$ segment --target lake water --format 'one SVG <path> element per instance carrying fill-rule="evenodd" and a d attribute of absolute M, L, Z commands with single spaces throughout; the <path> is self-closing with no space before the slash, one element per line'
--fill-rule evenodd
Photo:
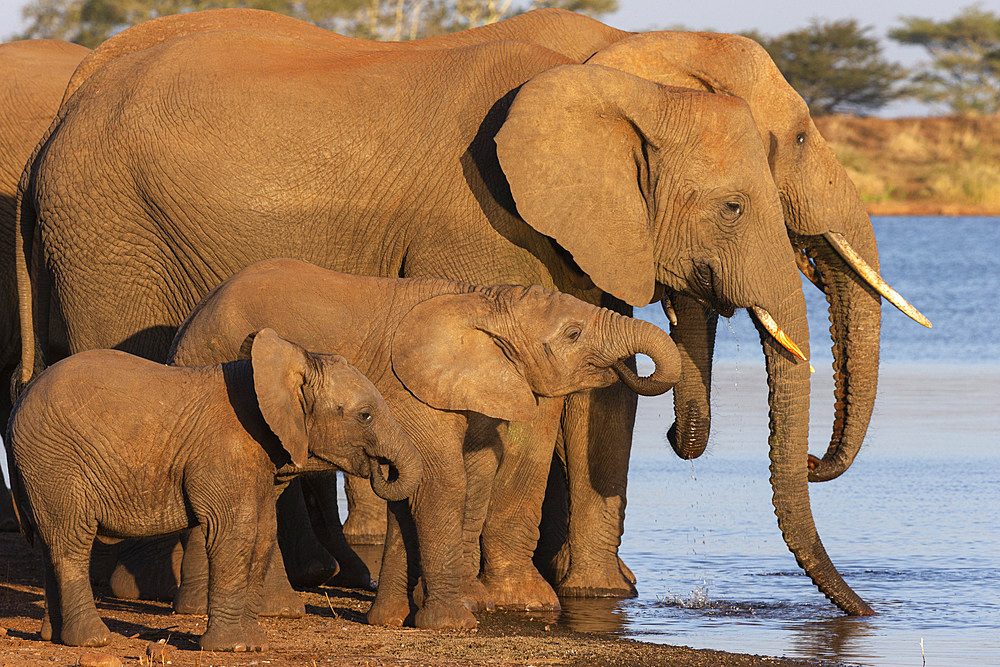
<path fill-rule="evenodd" d="M 935 324 L 932 330 L 919 326 L 886 303 L 883 308 L 882 363 L 878 400 L 864 448 L 849 471 L 835 481 L 809 485 L 813 512 L 826 549 L 848 583 L 879 613 L 874 617 L 848 618 L 827 601 L 801 572 L 781 539 L 771 505 L 767 466 L 766 391 L 758 336 L 744 313 L 720 324 L 713 401 L 713 434 L 706 455 L 691 463 L 676 459 L 663 436 L 672 419 L 671 397 L 641 398 L 629 479 L 629 502 L 621 556 L 638 577 L 639 598 L 622 601 L 566 601 L 561 621 L 577 628 L 604 631 L 644 640 L 724 650 L 872 665 L 1000 665 L 1000 341 L 996 300 L 1000 294 L 1000 218 L 875 218 L 883 276 Z M 814 377 L 810 451 L 821 455 L 829 439 L 832 416 L 828 323 L 823 295 L 807 282 Z M 661 310 L 655 305 L 638 314 L 665 327 Z"/>
<path fill-rule="evenodd" d="M 758 336 L 744 313 L 720 324 L 714 390 L 713 433 L 707 453 L 695 462 L 677 460 L 663 436 L 672 419 L 671 396 L 640 399 L 629 483 L 629 502 L 621 555 L 637 576 L 639 597 L 630 600 L 566 601 L 559 622 L 579 629 L 695 647 L 872 665 L 1000 665 L 1000 341 L 996 300 L 1000 294 L 1000 218 L 875 218 L 883 276 L 935 323 L 926 330 L 887 305 L 883 308 L 882 361 L 879 396 L 865 446 L 850 471 L 837 480 L 810 486 L 814 516 L 827 551 L 849 584 L 878 611 L 876 617 L 848 618 L 831 605 L 799 570 L 779 534 L 770 501 L 767 467 L 766 392 Z M 811 452 L 824 452 L 832 421 L 830 359 L 825 299 L 807 282 L 814 375 Z M 658 305 L 640 310 L 639 316 L 667 326 Z"/>

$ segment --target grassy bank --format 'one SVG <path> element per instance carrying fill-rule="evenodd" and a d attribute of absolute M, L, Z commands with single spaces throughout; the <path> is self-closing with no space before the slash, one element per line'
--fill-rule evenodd
<path fill-rule="evenodd" d="M 816 124 L 857 186 L 871 214 L 896 215 L 1000 215 L 1000 116 L 952 116 L 948 117 L 889 119 L 831 116 L 816 119 Z"/>

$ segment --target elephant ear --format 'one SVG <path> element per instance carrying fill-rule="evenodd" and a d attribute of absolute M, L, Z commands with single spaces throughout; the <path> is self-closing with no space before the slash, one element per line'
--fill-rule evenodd
<path fill-rule="evenodd" d="M 402 319 L 394 334 L 391 353 L 393 371 L 406 388 L 421 401 L 437 409 L 474 411 L 495 418 L 511 421 L 528 421 L 537 414 L 537 401 L 528 383 L 515 363 L 511 361 L 500 346 L 506 344 L 500 337 L 477 325 L 492 308 L 492 299 L 479 293 L 440 295 L 419 303 Z"/>
<path fill-rule="evenodd" d="M 308 441 L 303 390 L 310 372 L 308 355 L 303 348 L 279 337 L 272 329 L 263 329 L 246 339 L 251 342 L 250 357 L 253 371 L 254 387 L 261 412 L 265 420 L 291 458 L 293 464 L 298 467 L 304 466 L 308 455 Z"/>
<path fill-rule="evenodd" d="M 651 205 L 646 147 L 657 147 L 646 130 L 657 127 L 662 116 L 654 104 L 664 96 L 659 85 L 605 66 L 567 65 L 549 69 L 524 84 L 515 97 L 505 121 L 495 138 L 498 159 L 509 185 L 519 214 L 533 229 L 556 240 L 600 288 L 636 307 L 646 305 L 652 301 L 656 271 L 653 248 L 655 236 L 650 218 Z"/>

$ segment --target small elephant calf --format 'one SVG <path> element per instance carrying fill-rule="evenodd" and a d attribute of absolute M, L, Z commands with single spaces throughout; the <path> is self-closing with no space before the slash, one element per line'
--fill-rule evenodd
<path fill-rule="evenodd" d="M 114 350 L 85 351 L 54 365 L 28 386 L 14 407 L 6 439 L 16 507 L 22 531 L 30 541 L 36 529 L 43 542 L 46 561 L 44 637 L 71 645 L 98 646 L 109 643 L 111 634 L 98 616 L 88 578 L 89 555 L 94 536 L 112 540 L 167 534 L 200 524 L 205 528 L 210 574 L 208 626 L 199 643 L 205 650 L 263 650 L 267 641 L 257 622 L 265 565 L 275 542 L 274 480 L 304 471 L 337 468 L 370 478 L 374 490 L 387 499 L 401 500 L 414 492 L 423 470 L 419 454 L 392 417 L 381 395 L 368 379 L 338 355 L 312 354 L 264 328 L 251 339 L 249 359 L 195 368 L 169 367 Z M 381 468 L 388 463 L 398 470 L 398 478 L 388 482 Z"/>

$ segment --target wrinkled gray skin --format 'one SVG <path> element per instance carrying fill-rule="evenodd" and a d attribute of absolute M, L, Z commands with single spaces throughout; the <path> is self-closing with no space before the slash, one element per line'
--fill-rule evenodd
<path fill-rule="evenodd" d="M 348 53 L 286 38 L 241 32 L 213 32 L 176 39 L 112 61 L 88 78 L 65 105 L 28 171 L 20 212 L 28 256 L 36 218 L 73 350 L 116 346 L 161 360 L 181 319 L 211 287 L 252 261 L 272 256 L 292 256 L 350 273 L 454 278 L 477 284 L 535 284 L 571 293 L 593 304 L 644 305 L 668 291 L 685 293 L 727 313 L 738 307 L 763 307 L 803 348 L 807 333 L 801 288 L 759 132 L 745 102 L 729 96 L 675 91 L 604 66 L 564 65 L 566 58 L 536 46 L 506 42 L 440 52 Z M 536 497 L 492 507 L 483 533 L 486 587 L 499 606 L 557 607 L 553 590 L 538 583 L 530 560 L 538 537 L 541 491 Z M 570 461 L 570 484 L 596 487 L 604 508 L 585 544 L 594 564 L 589 591 L 616 592 L 623 577 L 615 552 L 621 527 L 627 457 L 616 442 L 596 450 L 582 471 Z M 495 487 L 504 498 L 543 486 L 549 462 L 532 458 L 560 415 L 546 398 L 542 418 L 513 424 Z M 808 377 L 784 351 L 770 350 L 784 362 L 773 366 L 775 451 L 804 465 L 804 439 L 789 443 L 785 420 L 794 412 L 805 424 Z M 629 439 L 635 396 L 615 384 L 567 407 L 568 420 L 585 430 L 598 423 Z M 19 263 L 24 337 L 31 341 L 38 303 L 23 255 Z M 31 372 L 35 345 L 26 345 L 21 370 Z M 586 442 L 591 435 L 572 430 L 566 441 Z"/>
<path fill-rule="evenodd" d="M 20 335 L 15 274 L 14 245 L 15 204 L 18 183 L 25 164 L 58 110 L 64 89 L 78 64 L 91 51 L 85 47 L 56 40 L 25 40 L 0 45 L 0 381 L 6 382 L 13 372 L 20 358 Z M 10 499 L 4 485 L 0 482 L 0 531 L 17 530 L 17 524 L 10 505 Z M 8 391 L 0 391 L 0 424 L 6 425 L 10 413 L 11 403 Z M 61 322 L 52 321 L 55 336 L 50 335 L 50 342 L 64 350 Z"/>
<path fill-rule="evenodd" d="M 864 439 L 877 387 L 880 306 L 877 294 L 834 251 L 828 235 L 839 234 L 873 270 L 878 271 L 878 256 L 872 227 L 856 189 L 816 129 L 801 97 L 788 85 L 764 50 L 749 39 L 733 35 L 669 31 L 638 34 L 621 31 L 579 14 L 546 8 L 472 30 L 402 43 L 369 42 L 330 33 L 303 22 L 269 12 L 235 9 L 208 11 L 165 17 L 136 26 L 107 41 L 84 61 L 67 89 L 67 95 L 92 73 L 111 60 L 182 35 L 211 30 L 244 29 L 284 35 L 339 49 L 387 51 L 439 49 L 509 39 L 538 44 L 575 61 L 609 66 L 661 83 L 735 95 L 747 100 L 768 150 L 769 166 L 781 196 L 788 232 L 805 272 L 827 296 L 830 306 L 831 334 L 834 344 L 835 414 L 833 438 L 822 460 L 808 455 L 809 481 L 835 479 L 851 465 Z M 568 543 L 555 570 L 561 594 L 631 593 L 630 573 L 616 559 L 634 407 L 607 393 L 570 397 L 564 432 L 569 467 L 571 516 Z M 679 323 L 672 329 L 686 368 L 674 395 L 677 420 L 667 436 L 681 458 L 699 457 L 707 444 L 710 424 L 711 367 L 717 312 L 678 293 L 670 296 Z M 811 532 L 806 499 L 797 508 L 775 507 L 785 524 L 801 535 Z M 801 538 L 785 534 L 793 553 L 806 548 Z M 798 478 L 776 480 L 779 486 L 800 485 Z M 603 475 L 591 476 L 592 463 Z M 590 410 L 597 410 L 600 416 L 588 420 Z"/>
<path fill-rule="evenodd" d="M 200 523 L 206 532 L 211 583 L 208 595 L 208 626 L 199 644 L 205 650 L 262 650 L 267 640 L 257 623 L 264 569 L 275 542 L 274 477 L 337 467 L 359 475 L 370 474 L 373 488 L 388 499 L 399 500 L 414 492 L 421 474 L 421 459 L 372 384 L 340 356 L 311 354 L 264 328 L 253 338 L 250 359 L 197 368 L 171 368 L 115 350 L 93 350 L 65 359 L 38 377 L 16 403 L 7 434 L 8 454 L 22 530 L 29 539 L 37 532 L 43 542 L 46 565 L 46 612 L 41 637 L 76 646 L 102 646 L 110 642 L 110 633 L 97 614 L 89 581 L 89 556 L 94 537 L 115 539 L 171 533 Z M 396 481 L 387 481 L 380 469 L 387 462 L 400 472 Z"/>
<path fill-rule="evenodd" d="M 409 435 L 424 461 L 422 482 L 410 503 L 392 503 L 378 592 L 368 618 L 375 625 L 400 625 L 410 616 L 412 600 L 408 599 L 407 573 L 417 569 L 416 551 L 424 585 L 422 604 L 412 621 L 419 627 L 471 628 L 477 623 L 469 610 L 492 608 L 493 603 L 480 580 L 480 532 L 490 501 L 495 472 L 507 444 L 508 420 L 529 420 L 547 406 L 541 400 L 615 383 L 621 377 L 629 387 L 644 393 L 662 393 L 676 382 L 679 360 L 671 339 L 654 325 L 587 304 L 571 296 L 535 287 L 504 286 L 484 288 L 443 280 L 370 278 L 332 272 L 298 260 L 280 259 L 255 263 L 221 284 L 198 305 L 180 329 L 170 352 L 171 364 L 200 365 L 236 357 L 248 332 L 266 326 L 315 350 L 336 350 L 374 381 L 404 431 Z M 649 378 L 638 378 L 622 363 L 638 352 L 650 356 L 657 368 Z M 555 430 L 551 430 L 534 455 L 543 462 L 552 459 Z M 177 598 L 188 599 L 187 565 Z M 518 504 L 518 498 L 493 496 L 492 503 Z M 560 400 L 547 401 L 558 416 Z"/>

